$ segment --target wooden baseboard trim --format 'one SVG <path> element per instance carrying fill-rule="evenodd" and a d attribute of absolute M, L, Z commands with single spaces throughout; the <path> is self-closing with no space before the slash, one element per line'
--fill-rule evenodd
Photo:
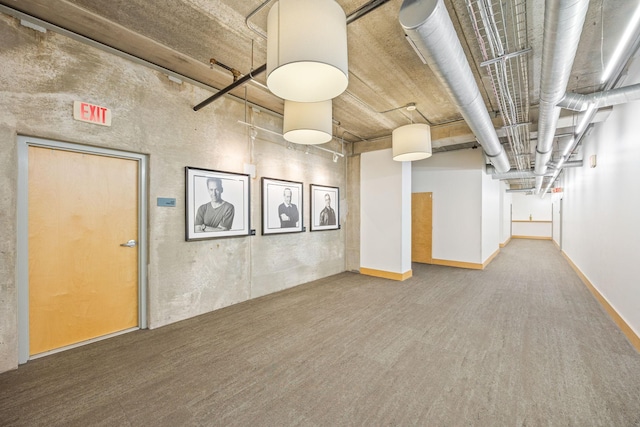
<path fill-rule="evenodd" d="M 360 274 L 366 275 L 388 279 L 399 281 L 403 281 L 407 279 L 412 277 L 412 270 L 408 270 L 407 272 L 403 273 L 398 273 L 380 270 L 366 268 L 360 267 Z"/>
<path fill-rule="evenodd" d="M 481 270 L 484 268 L 483 264 L 475 263 L 462 262 L 458 261 L 446 260 L 436 259 L 432 259 L 432 264 L 437 265 L 447 266 L 461 268 Z"/>
<path fill-rule="evenodd" d="M 511 239 L 511 237 L 510 237 L 504 242 L 499 244 L 499 247 L 502 248 L 506 247 L 510 241 Z"/>
<path fill-rule="evenodd" d="M 500 253 L 500 249 L 498 249 L 489 257 L 488 257 L 482 265 L 482 269 L 484 269 L 496 256 Z"/>
<path fill-rule="evenodd" d="M 436 259 L 432 259 L 432 264 L 437 265 L 447 266 L 460 268 L 471 269 L 482 270 L 500 253 L 500 249 L 498 249 L 483 263 L 473 263 L 456 261 L 448 260 Z"/>
<path fill-rule="evenodd" d="M 592 294 L 610 316 L 619 328 L 625 335 L 635 349 L 640 353 L 640 337 L 635 332 L 609 303 L 582 272 L 573 262 L 563 250 L 562 255 L 568 262 L 573 269 Z"/>
<path fill-rule="evenodd" d="M 512 235 L 512 238 L 517 239 L 524 239 L 543 240 L 552 240 L 552 237 L 542 236 L 532 236 L 516 235 Z"/>

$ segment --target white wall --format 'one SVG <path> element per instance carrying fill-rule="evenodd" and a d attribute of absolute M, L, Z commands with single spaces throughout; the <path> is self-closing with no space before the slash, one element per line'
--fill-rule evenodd
<path fill-rule="evenodd" d="M 511 213 L 512 197 L 512 193 L 507 193 L 506 190 L 510 187 L 506 182 L 500 181 L 500 207 L 501 211 L 500 218 L 500 244 L 505 244 L 511 237 Z"/>
<path fill-rule="evenodd" d="M 402 264 L 401 268 L 403 272 L 411 271 L 412 267 L 411 263 L 412 261 L 412 205 L 411 178 L 412 180 L 412 162 L 402 162 L 402 199 L 401 203 L 402 207 L 402 256 L 401 254 Z"/>
<path fill-rule="evenodd" d="M 481 174 L 482 186 L 482 253 L 481 258 L 483 263 L 497 251 L 499 250 L 501 222 L 501 217 L 500 194 L 501 186 L 499 180 L 495 180 L 489 175 L 485 174 Z"/>
<path fill-rule="evenodd" d="M 433 192 L 433 233 L 432 256 L 435 259 L 473 263 L 482 263 L 482 190 L 482 177 L 484 164 L 481 150 L 470 150 L 436 153 L 430 158 L 413 163 L 412 178 L 412 192 Z"/>
<path fill-rule="evenodd" d="M 561 209 L 563 193 L 554 193 L 551 195 L 552 201 L 552 211 L 553 219 L 552 239 L 561 249 L 561 231 L 562 227 L 561 216 Z"/>
<path fill-rule="evenodd" d="M 261 131 L 252 145 L 249 129 L 236 122 L 252 116 L 241 101 L 223 97 L 196 113 L 191 108 L 212 93 L 187 84 L 175 84 L 165 75 L 98 50 L 50 31 L 42 33 L 20 26 L 19 20 L 0 14 L 0 191 L 0 366 L 0 372 L 17 367 L 16 227 L 17 173 L 17 138 L 19 134 L 147 154 L 149 158 L 148 266 L 149 326 L 157 327 L 266 294 L 341 272 L 345 270 L 345 210 L 341 210 L 341 230 L 261 236 L 260 177 L 268 177 L 302 182 L 304 191 L 303 224 L 309 229 L 309 183 L 340 187 L 341 207 L 345 201 L 345 162 L 332 163 L 330 154 L 315 149 L 305 156 L 303 148 L 287 150 L 282 138 Z M 256 178 L 251 181 L 251 225 L 258 232 L 256 236 L 185 242 L 184 166 L 243 173 L 245 163 L 256 164 Z M 113 120 L 111 128 L 72 120 L 72 109 L 74 99 L 112 108 Z M 283 124 L 280 117 L 263 112 L 253 118 L 258 125 L 278 132 Z M 156 207 L 156 197 L 176 197 L 176 208 Z"/>
<path fill-rule="evenodd" d="M 550 194 L 546 194 L 544 198 L 534 195 L 528 195 L 524 193 L 510 193 L 512 196 L 513 216 L 513 220 L 529 220 L 531 215 L 534 221 L 552 221 L 552 211 L 551 207 L 552 201 Z"/>
<path fill-rule="evenodd" d="M 636 101 L 627 104 L 615 106 L 611 115 L 606 122 L 596 125 L 591 134 L 586 140 L 582 149 L 583 158 L 588 159 L 593 154 L 597 155 L 597 168 L 590 168 L 587 160 L 582 168 L 565 168 L 563 182 L 563 219 L 562 244 L 563 250 L 609 303 L 636 333 L 640 336 L 640 191 L 638 187 L 640 183 L 640 122 L 640 102 Z M 640 81 L 637 64 L 625 86 Z"/>
<path fill-rule="evenodd" d="M 361 267 L 402 274 L 411 271 L 411 162 L 393 162 L 391 150 L 385 149 L 361 154 L 360 177 L 361 186 L 360 191 L 360 259 Z"/>

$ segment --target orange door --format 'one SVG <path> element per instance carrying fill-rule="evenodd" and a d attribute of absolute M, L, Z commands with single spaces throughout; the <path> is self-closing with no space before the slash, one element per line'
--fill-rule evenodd
<path fill-rule="evenodd" d="M 120 245 L 131 240 L 138 240 L 138 162 L 133 160 L 31 146 L 28 152 L 29 173 L 28 177 L 29 335 L 30 356 L 128 329 L 138 326 L 138 248 Z"/>
<path fill-rule="evenodd" d="M 425 193 L 412 193 L 412 262 L 432 263 L 432 192 Z"/>

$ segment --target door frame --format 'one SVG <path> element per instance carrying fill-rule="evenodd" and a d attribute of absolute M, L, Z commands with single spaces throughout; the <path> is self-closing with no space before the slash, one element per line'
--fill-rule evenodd
<path fill-rule="evenodd" d="M 29 350 L 29 315 L 28 232 L 28 146 L 33 146 L 133 160 L 138 162 L 138 314 L 138 329 L 146 329 L 148 325 L 147 271 L 146 269 L 148 256 L 147 215 L 148 186 L 147 181 L 148 159 L 147 155 L 123 151 L 18 135 L 17 140 L 18 167 L 17 196 L 16 286 L 17 294 L 18 332 L 18 364 L 24 364 L 30 359 Z M 114 334 L 87 341 L 94 341 L 114 335 Z"/>
<path fill-rule="evenodd" d="M 558 245 L 561 252 L 563 249 L 563 198 L 561 197 L 559 201 L 559 210 L 558 227 L 559 229 L 558 234 L 558 238 L 559 240 Z"/>

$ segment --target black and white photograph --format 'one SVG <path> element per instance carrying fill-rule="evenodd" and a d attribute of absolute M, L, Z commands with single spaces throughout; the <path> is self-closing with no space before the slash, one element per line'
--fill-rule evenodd
<path fill-rule="evenodd" d="M 188 167 L 185 167 L 186 193 L 186 205 L 185 209 L 186 221 L 186 241 L 250 235 L 250 200 L 249 175 Z"/>
<path fill-rule="evenodd" d="M 303 217 L 302 213 L 303 203 L 303 184 L 300 182 L 281 180 L 262 177 L 262 235 L 271 234 L 303 232 Z"/>
<path fill-rule="evenodd" d="M 311 184 L 310 189 L 311 207 L 310 211 L 311 215 L 311 231 L 332 230 L 340 228 L 339 219 L 339 187 L 334 187 Z"/>

